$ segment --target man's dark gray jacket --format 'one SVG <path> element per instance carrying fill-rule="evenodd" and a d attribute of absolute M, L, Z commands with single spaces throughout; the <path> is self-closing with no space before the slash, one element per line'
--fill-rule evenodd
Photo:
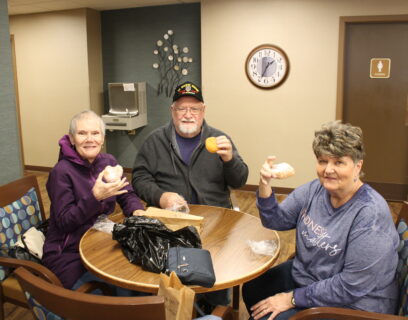
<path fill-rule="evenodd" d="M 165 192 L 175 192 L 181 195 L 191 204 L 193 188 L 197 194 L 198 204 L 210 205 L 231 208 L 229 188 L 239 188 L 246 183 L 248 175 L 248 168 L 240 156 L 230 137 L 233 148 L 233 157 L 231 161 L 224 163 L 216 153 L 209 153 L 205 147 L 205 138 L 213 136 L 227 135 L 221 131 L 207 125 L 205 121 L 203 123 L 200 142 L 193 152 L 189 166 L 184 163 L 180 154 L 176 139 L 174 127 L 171 120 L 168 125 L 158 128 L 149 135 L 138 152 L 132 174 L 132 182 L 135 192 L 150 206 L 160 207 L 160 197 Z"/>

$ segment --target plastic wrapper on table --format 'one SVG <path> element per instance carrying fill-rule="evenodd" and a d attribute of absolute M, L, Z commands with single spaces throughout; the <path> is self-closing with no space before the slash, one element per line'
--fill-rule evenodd
<path fill-rule="evenodd" d="M 145 270 L 157 273 L 165 271 L 168 249 L 177 246 L 195 248 L 201 248 L 201 239 L 196 229 L 191 226 L 185 227 L 176 231 L 171 231 L 159 220 L 143 216 L 133 216 L 124 219 L 123 224 L 115 224 L 113 229 L 112 236 L 113 240 L 117 240 L 120 244 L 125 255 L 130 262 L 140 266 Z"/>
<path fill-rule="evenodd" d="M 274 256 L 276 253 L 277 248 L 277 244 L 275 240 L 265 240 L 259 241 L 247 240 L 246 242 L 251 249 L 254 253 L 263 255 Z"/>

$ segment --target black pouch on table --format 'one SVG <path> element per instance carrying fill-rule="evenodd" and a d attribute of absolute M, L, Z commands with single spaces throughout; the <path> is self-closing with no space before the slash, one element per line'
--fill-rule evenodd
<path fill-rule="evenodd" d="M 166 273 L 170 274 L 173 270 L 175 272 L 183 284 L 190 285 L 198 285 L 209 288 L 213 286 L 216 280 L 212 262 L 212 259 L 209 251 L 204 249 L 176 247 L 171 247 L 168 252 Z"/>

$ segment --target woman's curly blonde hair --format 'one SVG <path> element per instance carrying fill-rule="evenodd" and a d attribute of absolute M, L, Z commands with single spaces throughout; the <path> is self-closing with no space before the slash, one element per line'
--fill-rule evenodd
<path fill-rule="evenodd" d="M 313 143 L 313 150 L 317 158 L 318 156 L 325 155 L 337 157 L 350 156 L 355 163 L 364 158 L 365 155 L 363 142 L 363 134 L 361 128 L 352 125 L 348 123 L 343 125 L 340 121 L 332 121 L 322 125 L 321 129 L 315 132 L 315 137 Z"/>

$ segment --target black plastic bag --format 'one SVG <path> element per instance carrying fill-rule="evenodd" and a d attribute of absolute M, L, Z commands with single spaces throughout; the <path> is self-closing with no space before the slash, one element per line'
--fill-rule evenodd
<path fill-rule="evenodd" d="M 164 272 L 166 268 L 167 255 L 169 248 L 178 246 L 192 248 L 201 248 L 201 239 L 196 229 L 192 226 L 185 227 L 179 230 L 175 231 L 170 230 L 159 220 L 143 216 L 133 216 L 124 219 L 123 224 L 115 224 L 113 229 L 112 236 L 113 240 L 117 240 L 121 245 L 123 252 L 130 262 L 140 266 L 145 270 L 157 273 Z"/>

